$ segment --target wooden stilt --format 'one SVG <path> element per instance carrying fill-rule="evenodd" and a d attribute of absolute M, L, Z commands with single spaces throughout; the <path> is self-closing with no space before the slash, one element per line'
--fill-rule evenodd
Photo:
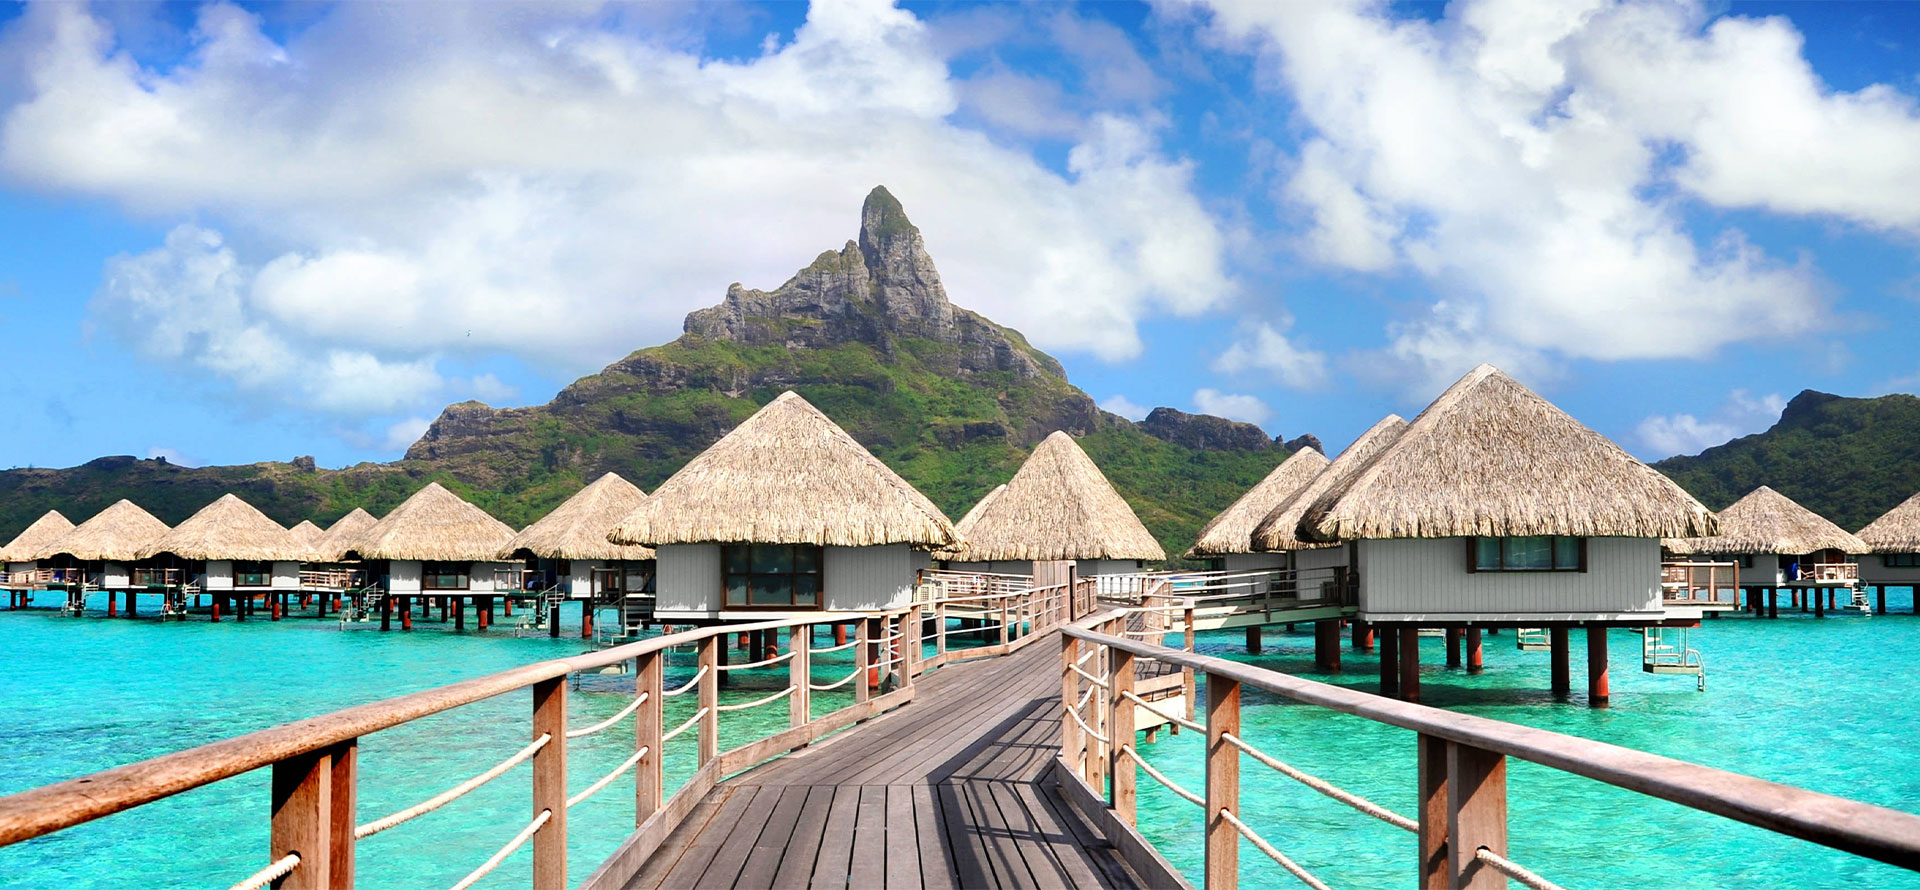
<path fill-rule="evenodd" d="M 1340 623 L 1339 619 L 1325 619 L 1315 622 L 1316 669 L 1326 672 L 1337 672 L 1341 670 Z"/>
<path fill-rule="evenodd" d="M 1398 661 L 1399 651 L 1398 636 L 1401 630 L 1395 625 L 1381 625 L 1377 627 L 1380 658 L 1380 678 L 1381 694 L 1385 696 L 1396 696 L 1399 691 L 1400 678 Z"/>
<path fill-rule="evenodd" d="M 846 644 L 847 640 L 847 625 L 844 623 L 837 623 L 833 625 L 833 646 L 842 646 Z"/>
<path fill-rule="evenodd" d="M 1824 618 L 1828 601 L 1830 594 L 1823 595 L 1822 591 L 1817 589 L 1809 591 L 1810 597 L 1813 601 L 1813 612 L 1816 618 Z"/>
<path fill-rule="evenodd" d="M 476 621 L 478 630 L 486 631 L 490 624 L 490 614 L 492 603 L 492 597 L 479 597 L 476 601 Z"/>
<path fill-rule="evenodd" d="M 718 667 L 725 667 L 729 662 L 729 649 L 724 638 L 715 641 L 711 648 L 716 651 L 717 663 Z M 716 669 L 712 672 L 717 675 L 717 683 L 719 687 L 726 687 L 730 685 L 730 671 Z"/>
<path fill-rule="evenodd" d="M 413 611 L 411 598 L 407 597 L 400 597 L 399 608 L 401 620 L 401 626 L 403 631 L 411 631 L 413 622 Z"/>
<path fill-rule="evenodd" d="M 112 618 L 116 616 L 117 612 L 116 607 L 118 594 L 114 591 L 107 591 L 107 617 Z"/>
<path fill-rule="evenodd" d="M 1603 626 L 1588 626 L 1587 630 L 1587 662 L 1589 707 L 1594 708 L 1605 708 L 1609 706 L 1610 690 L 1607 628 Z"/>
<path fill-rule="evenodd" d="M 132 618 L 137 616 L 137 592 L 130 590 L 126 594 L 126 617 Z"/>
<path fill-rule="evenodd" d="M 1568 628 L 1564 626 L 1554 626 L 1549 629 L 1550 643 L 1552 693 L 1557 696 L 1566 696 L 1570 694 L 1570 649 Z"/>
<path fill-rule="evenodd" d="M 1258 625 L 1246 627 L 1245 632 L 1245 644 L 1247 653 L 1251 655 L 1262 654 L 1262 629 Z"/>
<path fill-rule="evenodd" d="M 1418 629 L 1414 627 L 1402 627 L 1399 635 L 1400 653 L 1399 661 L 1400 677 L 1400 697 L 1403 701 L 1416 702 L 1420 701 L 1419 656 L 1420 658 Z"/>
<path fill-rule="evenodd" d="M 1449 627 L 1444 630 L 1446 649 L 1446 665 L 1450 668 L 1457 668 L 1462 666 L 1461 648 L 1461 629 L 1456 627 Z"/>
<path fill-rule="evenodd" d="M 466 609 L 464 600 L 466 598 L 453 597 L 453 611 L 455 631 L 465 631 L 465 617 Z"/>
<path fill-rule="evenodd" d="M 1467 657 L 1467 670 L 1469 674 L 1477 674 L 1484 671 L 1482 635 L 1481 629 L 1477 627 L 1468 627 L 1466 631 Z"/>
<path fill-rule="evenodd" d="M 390 631 L 393 610 L 392 605 L 392 599 L 389 595 L 380 597 L 381 617 L 381 631 Z"/>
<path fill-rule="evenodd" d="M 1375 647 L 1375 634 L 1373 626 L 1369 623 L 1355 620 L 1352 624 L 1352 647 L 1356 650 L 1364 652 L 1372 652 Z"/>
<path fill-rule="evenodd" d="M 1886 596 L 1886 585 L 1876 585 L 1876 614 L 1884 615 L 1887 614 Z"/>
<path fill-rule="evenodd" d="M 282 603 L 280 594 L 272 594 L 270 608 L 271 609 L 270 620 L 276 622 L 281 620 L 282 616 Z"/>
<path fill-rule="evenodd" d="M 210 622 L 217 622 L 220 620 L 222 601 L 223 597 L 216 595 L 212 597 L 210 612 Z"/>
<path fill-rule="evenodd" d="M 594 631 L 594 620 L 592 599 L 581 600 L 582 622 L 582 639 L 592 639 Z"/>
<path fill-rule="evenodd" d="M 1769 588 L 1766 594 L 1766 603 L 1767 617 L 1771 619 L 1777 619 L 1778 615 L 1778 590 Z"/>

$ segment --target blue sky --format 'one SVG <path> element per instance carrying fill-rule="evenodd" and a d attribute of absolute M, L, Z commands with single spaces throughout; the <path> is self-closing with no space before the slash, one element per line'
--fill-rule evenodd
<path fill-rule="evenodd" d="M 1278 436 L 1316 432 L 1335 450 L 1388 411 L 1409 415 L 1476 362 L 1495 362 L 1640 456 L 1654 460 L 1764 428 L 1801 388 L 1872 396 L 1920 386 L 1912 333 L 1920 298 L 1920 4 L 1373 3 L 903 4 L 835 0 L 803 5 L 71 5 L 0 7 L 0 323 L 8 348 L 0 401 L 17 434 L 0 439 L 0 466 L 62 466 L 117 452 L 223 464 L 315 454 L 324 466 L 394 458 L 448 401 L 532 404 L 631 350 L 672 339 L 685 312 L 717 302 L 731 281 L 766 288 L 853 234 L 865 190 L 886 183 L 921 227 L 954 301 L 1022 330 L 1099 401 L 1126 414 L 1163 404 L 1251 419 Z"/>

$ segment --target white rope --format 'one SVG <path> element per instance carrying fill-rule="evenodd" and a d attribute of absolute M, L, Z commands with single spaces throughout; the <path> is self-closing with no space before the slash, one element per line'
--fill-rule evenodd
<path fill-rule="evenodd" d="M 1482 846 L 1475 851 L 1475 859 L 1486 863 L 1495 869 L 1534 890 L 1564 890 L 1559 885 L 1555 884 L 1534 872 Z"/>
<path fill-rule="evenodd" d="M 451 890 L 466 890 L 493 870 L 521 846 L 552 817 L 552 810 L 544 810 L 511 840 L 478 868 L 452 887 Z"/>
<path fill-rule="evenodd" d="M 793 657 L 794 651 L 790 651 L 777 657 L 757 662 L 735 665 L 719 665 L 718 669 L 724 671 L 747 669 L 761 667 L 785 661 Z"/>
<path fill-rule="evenodd" d="M 617 767 L 580 793 L 568 799 L 566 806 L 569 809 L 592 796 L 635 765 L 650 752 L 650 747 L 642 746 L 632 755 Z"/>
<path fill-rule="evenodd" d="M 1221 738 L 1260 762 L 1324 795 L 1348 805 L 1365 814 L 1381 820 L 1410 832 L 1418 832 L 1418 822 L 1337 787 L 1323 780 L 1300 771 L 1260 751 L 1231 733 L 1222 732 Z"/>
<path fill-rule="evenodd" d="M 862 668 L 856 667 L 854 671 L 840 680 L 830 684 L 822 685 L 809 683 L 809 688 L 814 691 L 828 691 L 844 685 L 859 676 L 862 672 Z"/>
<path fill-rule="evenodd" d="M 662 745 L 694 726 L 701 718 L 708 713 L 708 708 L 702 707 L 691 717 L 687 721 L 661 737 Z"/>
<path fill-rule="evenodd" d="M 1087 703 L 1091 698 L 1095 690 L 1090 686 L 1082 695 L 1075 705 L 1075 709 L 1083 709 Z"/>
<path fill-rule="evenodd" d="M 232 886 L 231 890 L 260 890 L 279 878 L 292 872 L 301 863 L 298 853 L 290 853 L 260 871 Z"/>
<path fill-rule="evenodd" d="M 544 747 L 551 739 L 550 734 L 543 734 L 521 750 L 488 770 L 425 801 L 382 818 L 356 827 L 354 833 L 356 840 L 363 839 L 391 828 L 433 811 L 450 802 L 478 788 L 514 767 Z"/>
<path fill-rule="evenodd" d="M 791 694 L 795 691 L 796 687 L 789 685 L 776 693 L 761 699 L 745 703 L 730 705 L 717 705 L 714 709 L 718 712 L 727 712 L 743 710 L 772 702 Z"/>
<path fill-rule="evenodd" d="M 1131 758 L 1138 766 L 1150 776 L 1173 792 L 1196 805 L 1205 806 L 1204 798 L 1188 790 L 1174 782 L 1147 763 L 1130 745 L 1123 745 L 1119 751 Z"/>
<path fill-rule="evenodd" d="M 1162 718 L 1168 721 L 1189 729 L 1204 732 L 1205 726 L 1194 721 L 1162 711 L 1131 691 L 1123 691 L 1122 696 Z"/>
<path fill-rule="evenodd" d="M 1095 686 L 1102 688 L 1109 688 L 1109 682 L 1104 678 L 1093 674 L 1075 665 L 1071 666 L 1071 669 L 1083 677 Z"/>
<path fill-rule="evenodd" d="M 1069 709 L 1068 713 L 1080 727 L 1084 734 L 1097 740 L 1105 744 L 1110 744 L 1110 739 L 1092 729 L 1079 714 L 1077 708 L 1073 709 Z"/>
<path fill-rule="evenodd" d="M 1002 623 L 997 622 L 989 624 L 984 624 L 980 627 L 954 630 L 948 630 L 948 636 L 968 635 L 981 633 L 989 631 L 997 631 L 1002 627 Z"/>
<path fill-rule="evenodd" d="M 826 648 L 814 649 L 809 649 L 810 654 L 824 654 L 844 650 L 858 645 L 860 641 L 856 638 L 846 643 Z"/>
<path fill-rule="evenodd" d="M 599 732 L 613 725 L 630 714 L 646 701 L 651 693 L 641 691 L 632 702 L 615 715 L 600 723 L 585 728 L 567 731 L 564 736 L 568 739 L 579 738 Z"/>
<path fill-rule="evenodd" d="M 673 690 L 663 692 L 663 697 L 673 697 L 683 694 L 696 687 L 700 680 L 708 674 L 710 666 L 703 664 L 696 673 L 693 678 L 684 685 Z"/>
<path fill-rule="evenodd" d="M 1257 848 L 1270 857 L 1284 869 L 1314 890 L 1332 890 L 1328 886 L 1271 845 L 1228 810 L 1222 808 L 1218 814 L 1233 826 Z"/>
<path fill-rule="evenodd" d="M 1095 647 L 1088 650 L 1085 654 L 1078 657 L 1075 662 L 1075 666 L 1084 664 L 1097 654 L 1099 648 Z"/>

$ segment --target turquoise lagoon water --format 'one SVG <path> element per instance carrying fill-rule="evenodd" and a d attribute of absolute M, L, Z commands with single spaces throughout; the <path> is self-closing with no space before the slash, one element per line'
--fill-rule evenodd
<path fill-rule="evenodd" d="M 583 650 L 576 628 L 557 639 L 450 633 L 434 620 L 407 634 L 307 620 L 234 623 L 78 620 L 38 611 L 0 614 L 0 710 L 7 720 L 0 751 L 0 795 L 315 714 Z M 1550 698 L 1546 654 L 1516 651 L 1511 633 L 1486 639 L 1487 672 L 1474 678 L 1442 666 L 1441 640 L 1424 640 L 1423 697 L 1433 704 L 1639 748 L 1920 813 L 1920 626 L 1905 590 L 1895 590 L 1891 616 L 1717 620 L 1692 635 L 1708 664 L 1709 692 L 1697 693 L 1690 677 L 1644 675 L 1637 668 L 1637 635 L 1613 635 L 1613 709 L 1600 711 Z M 1920 887 L 1916 875 L 1517 761 L 1510 772 L 1512 855 L 1568 887 Z M 0 887 L 224 887 L 264 864 L 267 846 L 267 773 L 260 771 L 0 851 Z M 362 739 L 359 817 L 363 822 L 416 802 L 488 767 L 526 743 L 529 695 L 518 692 Z M 1350 811 L 1247 760 L 1242 766 L 1243 811 L 1256 829 L 1334 886 L 1366 889 L 1412 886 L 1413 836 Z M 449 887 L 511 837 L 531 816 L 525 765 L 463 799 L 360 844 L 359 886 L 404 889 Z M 1280 758 L 1407 814 L 1414 812 L 1413 734 L 1248 692 L 1245 733 Z M 571 868 L 576 881 L 592 870 L 632 827 L 631 782 L 624 778 L 570 812 Z M 1198 882 L 1200 811 L 1141 775 L 1142 830 Z M 1269 628 L 1264 656 L 1247 657 L 1238 631 L 1200 636 L 1202 651 L 1312 677 L 1312 635 Z M 631 753 L 625 724 L 570 744 L 570 787 L 582 789 Z M 630 675 L 586 677 L 570 702 L 572 726 L 605 719 L 627 703 Z M 1203 785 L 1199 738 L 1164 734 L 1144 752 L 1156 766 L 1192 789 Z M 786 707 L 779 704 L 721 717 L 724 749 L 785 724 Z M 1242 845 L 1243 887 L 1295 885 L 1257 850 Z M 747 673 L 726 698 L 752 699 L 784 686 L 784 667 Z M 1377 677 L 1377 659 L 1348 651 L 1338 682 L 1369 690 Z M 481 887 L 526 886 L 529 855 L 523 848 Z M 691 747 L 675 743 L 668 754 L 670 784 L 692 772 Z M 692 677 L 691 654 L 677 656 L 666 680 L 671 687 Z M 669 701 L 670 726 L 692 713 L 691 695 Z M 817 697 L 816 714 L 847 702 Z M 842 674 L 821 665 L 821 683 Z"/>

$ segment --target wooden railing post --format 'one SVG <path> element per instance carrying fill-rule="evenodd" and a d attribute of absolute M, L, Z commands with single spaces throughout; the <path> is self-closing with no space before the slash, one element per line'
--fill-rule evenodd
<path fill-rule="evenodd" d="M 1194 719 L 1197 711 L 1195 672 L 1191 667 L 1181 667 L 1182 687 L 1185 709 L 1185 717 L 1189 720 Z M 1192 600 L 1187 599 L 1183 612 L 1184 631 L 1182 649 L 1189 653 L 1195 652 L 1196 641 L 1195 610 Z"/>
<path fill-rule="evenodd" d="M 697 693 L 697 707 L 706 711 L 697 724 L 698 742 L 698 756 L 697 765 L 703 767 L 713 760 L 718 755 L 718 694 L 720 675 L 719 666 L 720 648 L 725 645 L 726 633 L 717 633 L 701 639 L 698 646 L 699 666 L 706 671 L 700 678 Z"/>
<path fill-rule="evenodd" d="M 1078 639 L 1063 633 L 1061 638 L 1062 713 L 1060 717 L 1062 726 L 1062 754 L 1070 764 L 1075 764 L 1084 779 L 1086 774 L 1084 758 L 1082 754 L 1083 740 L 1077 723 L 1072 714 L 1078 700 L 1078 678 L 1074 670 L 1078 654 Z"/>
<path fill-rule="evenodd" d="M 663 750 L 664 678 L 665 658 L 663 652 L 656 651 L 639 656 L 636 660 L 636 694 L 647 696 L 635 712 L 636 748 L 646 748 L 648 752 L 635 766 L 636 796 L 635 822 L 637 826 L 658 811 L 664 800 Z"/>
<path fill-rule="evenodd" d="M 566 685 L 567 679 L 563 676 L 534 683 L 532 738 L 549 735 L 549 741 L 532 757 L 532 815 L 537 818 L 543 811 L 550 814 L 548 821 L 533 834 L 533 890 L 568 890 L 567 863 Z"/>
<path fill-rule="evenodd" d="M 810 653 L 813 625 L 803 625 L 789 629 L 789 647 L 791 654 L 789 661 L 789 682 L 794 691 L 789 697 L 790 709 L 790 727 L 800 727 L 811 720 L 810 691 Z"/>
<path fill-rule="evenodd" d="M 1121 752 L 1121 747 L 1133 745 L 1135 735 L 1135 705 L 1124 696 L 1135 688 L 1135 657 L 1131 652 L 1109 647 L 1109 682 L 1111 686 L 1110 705 L 1113 718 L 1109 721 L 1110 755 L 1110 806 L 1118 816 L 1130 824 L 1136 824 L 1136 791 L 1137 769 L 1131 758 Z"/>
<path fill-rule="evenodd" d="M 874 663 L 872 648 L 874 639 L 871 628 L 872 621 L 864 618 L 857 621 L 855 650 L 857 671 L 853 692 L 855 704 L 866 703 L 870 698 L 870 681 Z"/>
<path fill-rule="evenodd" d="M 936 634 L 936 655 L 945 655 L 947 651 L 947 603 L 942 600 L 935 604 Z"/>
<path fill-rule="evenodd" d="M 1000 626 L 999 630 L 1000 644 L 1003 648 L 1009 644 L 1011 637 L 1011 629 L 1009 625 L 1009 604 L 1006 595 L 1001 595 L 1000 600 Z"/>
<path fill-rule="evenodd" d="M 1225 733 L 1240 735 L 1240 682 L 1209 672 L 1207 687 L 1207 733 L 1205 846 L 1204 887 L 1208 890 L 1227 890 L 1238 887 L 1238 852 L 1240 837 L 1236 827 L 1221 816 L 1223 810 L 1239 818 L 1239 750 L 1221 737 Z"/>
<path fill-rule="evenodd" d="M 1419 738 L 1419 802 L 1420 886 L 1429 890 L 1478 890 L 1508 887 L 1507 876 L 1477 859 L 1480 847 L 1505 856 L 1507 842 L 1506 757 L 1495 752 L 1423 734 Z"/>
<path fill-rule="evenodd" d="M 353 886 L 357 741 L 352 740 L 330 748 L 293 757 L 274 763 L 271 775 L 272 810 L 270 834 L 270 862 L 296 852 L 301 858 L 297 867 L 274 886 L 291 890 L 344 890 Z"/>
<path fill-rule="evenodd" d="M 1418 834 L 1419 859 L 1418 886 L 1424 890 L 1449 890 L 1450 878 L 1447 851 L 1448 802 L 1447 797 L 1448 741 L 1438 737 L 1420 733 L 1417 740 Z"/>
<path fill-rule="evenodd" d="M 1087 781 L 1097 794 L 1105 791 L 1109 757 L 1112 745 L 1090 736 L 1086 741 L 1088 754 L 1087 761 Z M 1082 715 L 1094 733 L 1112 739 L 1105 717 L 1108 709 L 1106 692 L 1096 685 L 1089 684 L 1092 694 L 1088 700 L 1091 713 Z M 1107 656 L 1112 650 L 1108 647 L 1095 644 L 1093 657 L 1088 659 L 1087 665 L 1093 668 L 1093 673 L 1103 668 L 1107 661 Z M 1103 633 L 1108 632 L 1108 628 L 1104 623 L 1100 629 Z"/>
<path fill-rule="evenodd" d="M 924 631 L 924 624 L 920 605 L 916 604 L 900 617 L 901 627 L 900 655 L 901 661 L 899 666 L 902 685 L 908 687 L 913 686 L 922 655 Z"/>

